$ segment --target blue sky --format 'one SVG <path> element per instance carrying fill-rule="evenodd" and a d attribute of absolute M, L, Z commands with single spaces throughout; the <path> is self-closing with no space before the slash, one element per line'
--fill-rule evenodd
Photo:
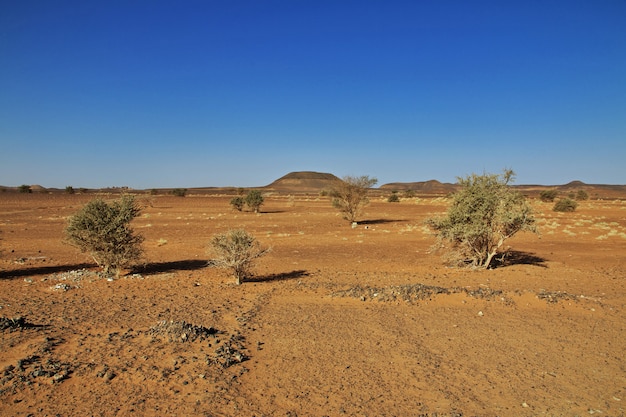
<path fill-rule="evenodd" d="M 143 0 L 79 1 L 0 0 L 0 185 L 40 184 L 46 187 L 86 187 L 129 186 L 135 188 L 225 186 L 262 186 L 292 171 L 309 170 L 345 175 L 371 175 L 380 183 L 437 180 L 453 183 L 458 176 L 514 168 L 518 184 L 562 184 L 576 179 L 589 183 L 626 184 L 626 4 L 623 0 L 557 1 L 367 1 L 284 0 L 174 1 Z"/>

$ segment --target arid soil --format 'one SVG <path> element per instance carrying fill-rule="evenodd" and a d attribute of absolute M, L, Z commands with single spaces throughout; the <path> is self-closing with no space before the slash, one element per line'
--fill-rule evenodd
<path fill-rule="evenodd" d="M 626 402 L 626 201 L 592 200 L 582 202 L 575 213 L 554 213 L 551 203 L 534 202 L 541 234 L 520 234 L 509 241 L 510 252 L 496 269 L 476 271 L 448 268 L 431 248 L 435 241 L 424 225 L 424 219 L 445 212 L 448 202 L 445 198 L 411 198 L 394 204 L 376 196 L 356 229 L 343 220 L 324 197 L 268 195 L 260 214 L 232 211 L 229 196 L 139 197 L 145 209 L 133 225 L 145 238 L 145 265 L 113 280 L 101 276 L 90 259 L 62 241 L 66 219 L 94 195 L 4 193 L 0 194 L 0 416 L 478 416 L 625 416 Z M 207 244 L 213 234 L 241 226 L 273 250 L 258 262 L 254 279 L 237 286 L 227 272 L 210 266 Z"/>

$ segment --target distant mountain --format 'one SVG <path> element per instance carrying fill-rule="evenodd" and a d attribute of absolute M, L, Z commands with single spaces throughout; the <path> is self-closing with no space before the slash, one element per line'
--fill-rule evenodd
<path fill-rule="evenodd" d="M 286 192 L 318 192 L 331 187 L 333 183 L 340 180 L 339 178 L 332 174 L 328 173 L 323 173 L 311 171 L 301 171 L 297 172 L 292 172 L 278 179 L 263 188 Z"/>

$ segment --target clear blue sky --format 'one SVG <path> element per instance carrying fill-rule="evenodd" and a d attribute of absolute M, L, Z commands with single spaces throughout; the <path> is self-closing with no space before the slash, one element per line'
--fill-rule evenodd
<path fill-rule="evenodd" d="M 434 180 L 454 182 L 457 176 L 514 168 L 518 184 L 562 184 L 576 179 L 589 183 L 626 184 L 626 0 L 422 1 L 315 0 L 193 1 L 124 0 L 76 1 L 0 0 L 0 185 L 40 184 L 46 187 L 84 187 L 129 186 L 135 188 L 265 185 L 291 171 L 312 170 L 339 175 L 371 175 L 380 183 Z"/>

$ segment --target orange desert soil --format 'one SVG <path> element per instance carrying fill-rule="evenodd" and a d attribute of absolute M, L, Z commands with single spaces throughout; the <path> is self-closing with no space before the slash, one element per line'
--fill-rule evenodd
<path fill-rule="evenodd" d="M 414 198 L 391 204 L 375 196 L 357 227 L 352 228 L 322 196 L 268 194 L 260 214 L 232 211 L 227 195 L 138 196 L 145 209 L 132 226 L 145 237 L 145 265 L 114 280 L 101 277 L 90 259 L 62 241 L 66 219 L 95 195 L 6 193 L 0 194 L 0 416 L 420 416 L 625 416 L 626 404 L 626 201 L 615 200 L 584 200 L 575 213 L 554 213 L 551 204 L 533 200 L 541 235 L 521 234 L 508 241 L 511 251 L 498 268 L 476 271 L 446 267 L 440 255 L 429 250 L 436 240 L 423 225 L 426 218 L 444 213 L 450 201 L 443 198 Z M 207 244 L 213 234 L 242 226 L 273 250 L 257 264 L 254 278 L 237 287 L 227 272 L 210 266 Z"/>

